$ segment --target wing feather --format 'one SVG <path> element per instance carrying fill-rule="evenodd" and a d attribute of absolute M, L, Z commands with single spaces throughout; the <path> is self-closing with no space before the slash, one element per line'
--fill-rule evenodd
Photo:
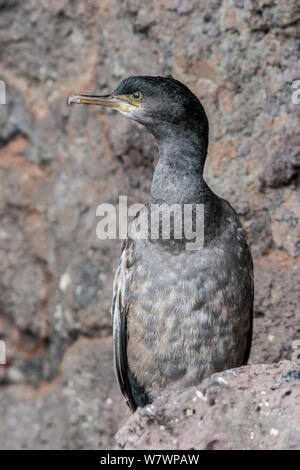
<path fill-rule="evenodd" d="M 113 286 L 112 317 L 114 344 L 114 362 L 116 377 L 122 393 L 125 398 L 128 405 L 133 412 L 136 408 L 136 404 L 133 396 L 132 389 L 130 384 L 127 357 L 127 335 L 126 320 L 128 309 L 128 293 L 132 278 L 134 268 L 133 259 L 133 240 L 127 239 L 124 243 L 118 267 L 116 273 Z"/>
<path fill-rule="evenodd" d="M 250 279 L 251 299 L 250 310 L 249 314 L 250 318 L 249 329 L 247 337 L 247 341 L 246 348 L 242 365 L 247 365 L 251 350 L 252 341 L 253 327 L 253 312 L 254 292 L 254 288 L 253 267 L 253 263 L 252 256 L 250 250 L 247 245 L 248 259 L 248 264 L 250 268 Z"/>

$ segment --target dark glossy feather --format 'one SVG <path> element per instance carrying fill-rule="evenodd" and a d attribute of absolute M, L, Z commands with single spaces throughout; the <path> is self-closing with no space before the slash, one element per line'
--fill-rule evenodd
<path fill-rule="evenodd" d="M 128 238 L 124 243 L 118 267 L 115 276 L 113 288 L 112 316 L 114 343 L 114 362 L 116 377 L 121 391 L 132 412 L 139 406 L 143 406 L 151 400 L 145 392 L 143 388 L 139 386 L 128 365 L 127 354 L 127 324 L 128 302 L 128 294 L 133 274 L 135 267 L 133 263 L 132 256 L 134 241 Z"/>

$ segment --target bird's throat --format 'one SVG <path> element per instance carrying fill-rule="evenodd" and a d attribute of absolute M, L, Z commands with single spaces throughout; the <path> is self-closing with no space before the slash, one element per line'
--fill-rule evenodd
<path fill-rule="evenodd" d="M 197 203 L 204 203 L 207 198 L 207 193 L 209 190 L 203 178 L 203 171 L 206 155 L 206 145 L 202 143 L 199 136 L 185 134 L 184 136 L 173 136 L 158 141 L 159 153 L 159 160 L 154 172 L 151 190 L 151 202 L 156 203 L 180 204 Z"/>

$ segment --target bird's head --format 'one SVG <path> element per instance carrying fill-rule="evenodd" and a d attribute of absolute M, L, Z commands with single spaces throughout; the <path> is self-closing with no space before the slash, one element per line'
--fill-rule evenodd
<path fill-rule="evenodd" d="M 208 124 L 205 112 L 199 100 L 185 85 L 171 77 L 137 76 L 133 76 L 122 80 L 115 90 L 109 95 L 100 96 L 92 95 L 73 95 L 69 97 L 68 104 L 76 103 L 79 104 L 92 104 L 111 108 L 120 112 L 125 116 L 139 123 L 145 125 L 158 139 L 162 135 L 166 135 L 171 129 L 175 130 L 183 126 L 195 127 L 200 126 L 208 135 Z"/>

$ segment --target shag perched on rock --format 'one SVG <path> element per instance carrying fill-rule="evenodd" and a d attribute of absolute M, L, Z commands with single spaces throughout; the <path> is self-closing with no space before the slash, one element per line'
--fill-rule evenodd
<path fill-rule="evenodd" d="M 136 76 L 124 79 L 111 95 L 101 96 L 74 95 L 69 98 L 69 103 L 93 104 L 112 108 L 143 125 L 153 134 L 157 141 L 159 150 L 159 160 L 153 176 L 150 204 L 179 204 L 182 210 L 185 204 L 204 205 L 204 243 L 201 249 L 187 251 L 184 236 L 181 240 L 174 237 L 174 227 L 169 240 L 163 238 L 160 230 L 158 238 L 134 239 L 129 235 L 125 242 L 115 278 L 112 308 L 115 366 L 117 378 L 122 392 L 132 410 L 150 403 L 165 389 L 180 389 L 197 384 L 205 378 L 216 372 L 246 364 L 250 353 L 252 333 L 253 285 L 253 266 L 251 254 L 237 214 L 230 204 L 213 193 L 203 178 L 203 171 L 208 145 L 208 122 L 204 109 L 196 96 L 184 85 L 171 77 Z M 133 222 L 138 222 L 139 214 Z"/>

